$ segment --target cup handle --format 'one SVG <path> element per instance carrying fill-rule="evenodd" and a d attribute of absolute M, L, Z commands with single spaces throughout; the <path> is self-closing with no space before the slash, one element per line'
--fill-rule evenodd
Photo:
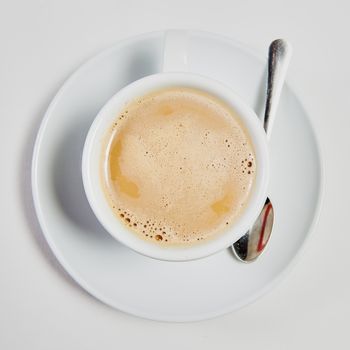
<path fill-rule="evenodd" d="M 169 30 L 165 32 L 163 51 L 163 55 L 162 72 L 188 72 L 188 57 L 187 53 L 189 40 L 189 33 L 184 30 Z"/>

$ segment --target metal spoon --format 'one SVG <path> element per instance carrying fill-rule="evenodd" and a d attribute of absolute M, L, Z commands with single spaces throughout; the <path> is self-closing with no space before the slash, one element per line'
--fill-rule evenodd
<path fill-rule="evenodd" d="M 285 78 L 292 51 L 291 45 L 283 39 L 278 39 L 270 43 L 268 61 L 268 73 L 267 92 L 263 125 L 269 139 L 272 127 Z M 258 218 L 247 233 L 232 245 L 233 252 L 238 260 L 246 263 L 251 262 L 257 259 L 265 249 L 272 232 L 274 217 L 274 212 L 272 204 L 269 198 L 267 198 L 264 206 Z"/>

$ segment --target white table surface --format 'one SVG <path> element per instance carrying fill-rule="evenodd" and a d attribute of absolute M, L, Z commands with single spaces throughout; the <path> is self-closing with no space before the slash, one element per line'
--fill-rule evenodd
<path fill-rule="evenodd" d="M 350 287 L 349 259 L 350 231 L 347 224 L 349 216 L 350 178 L 349 153 L 350 147 L 350 103 L 349 92 L 350 80 L 349 1 L 303 1 L 169 0 L 99 0 L 90 1 L 0 0 L 0 7 L 0 225 L 0 349 L 137 349 L 234 349 L 349 349 Z M 123 38 L 144 32 L 167 28 L 186 28 L 206 30 L 233 37 L 263 51 L 273 38 L 282 37 L 289 39 L 295 48 L 289 74 L 310 115 L 322 145 L 326 176 L 324 201 L 319 222 L 297 265 L 287 277 L 268 294 L 251 305 L 234 313 L 212 320 L 188 324 L 173 324 L 148 321 L 127 315 L 112 309 L 91 297 L 73 282 L 59 265 L 48 248 L 35 219 L 31 198 L 29 175 L 33 143 L 39 124 L 52 97 L 68 75 L 89 57 Z"/>

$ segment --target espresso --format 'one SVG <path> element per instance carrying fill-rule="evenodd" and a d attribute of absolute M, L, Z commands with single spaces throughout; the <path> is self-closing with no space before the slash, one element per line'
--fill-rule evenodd
<path fill-rule="evenodd" d="M 254 183 L 256 168 L 254 150 L 249 135 L 235 112 L 223 102 L 210 94 L 192 88 L 178 87 L 156 91 L 129 103 L 116 119 L 106 138 L 106 146 L 103 152 L 101 166 L 103 186 L 111 208 L 122 222 L 141 238 L 166 246 L 185 246 L 203 242 L 215 237 L 236 221 L 245 209 Z"/>

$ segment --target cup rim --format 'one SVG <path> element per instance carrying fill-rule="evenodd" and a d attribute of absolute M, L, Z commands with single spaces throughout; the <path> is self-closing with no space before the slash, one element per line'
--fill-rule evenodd
<path fill-rule="evenodd" d="M 202 258 L 213 254 L 227 248 L 244 235 L 257 218 L 266 200 L 269 174 L 269 158 L 266 134 L 259 119 L 253 110 L 234 92 L 221 82 L 193 73 L 156 73 L 133 82 L 120 90 L 101 108 L 90 127 L 84 144 L 82 160 L 82 175 L 84 189 L 89 203 L 95 215 L 104 228 L 117 240 L 140 254 L 160 260 L 175 261 L 187 261 Z M 207 241 L 186 247 L 165 247 L 143 240 L 125 226 L 115 214 L 109 204 L 101 186 L 100 159 L 103 146 L 101 142 L 110 128 L 117 115 L 127 103 L 152 91 L 172 86 L 193 87 L 209 93 L 217 97 L 237 112 L 238 116 L 248 131 L 254 148 L 257 165 L 256 175 L 252 192 L 248 203 L 244 211 L 237 220 L 228 229 Z"/>

